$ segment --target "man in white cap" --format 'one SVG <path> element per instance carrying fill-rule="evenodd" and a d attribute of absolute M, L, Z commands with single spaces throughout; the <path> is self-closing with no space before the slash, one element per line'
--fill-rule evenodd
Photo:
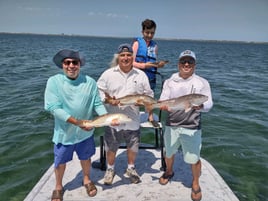
<path fill-rule="evenodd" d="M 106 127 L 105 130 L 104 140 L 107 160 L 107 169 L 104 178 L 104 184 L 111 185 L 115 174 L 115 161 L 116 153 L 122 141 L 126 142 L 127 148 L 127 152 L 128 162 L 125 176 L 130 178 L 131 183 L 140 183 L 140 177 L 136 171 L 135 166 L 135 160 L 139 148 L 140 136 L 140 125 L 139 106 L 130 106 L 120 107 L 118 100 L 110 100 L 106 106 L 108 113 L 123 113 L 130 117 L 133 121 L 115 129 L 110 127 Z M 140 94 L 144 94 L 153 97 L 154 94 L 150 87 L 149 81 L 145 73 L 137 68 L 133 68 L 133 51 L 131 45 L 127 44 L 123 44 L 118 47 L 117 51 L 111 63 L 111 68 L 107 69 L 100 77 L 97 82 L 103 102 L 105 99 L 104 91 L 112 97 L 119 98 L 129 95 Z"/>
<path fill-rule="evenodd" d="M 95 196 L 97 192 L 97 188 L 90 179 L 91 156 L 95 154 L 95 146 L 92 127 L 87 127 L 83 124 L 93 118 L 93 110 L 99 115 L 103 115 L 107 113 L 106 109 L 103 104 L 99 95 L 97 85 L 94 79 L 86 75 L 80 74 L 80 67 L 85 64 L 85 59 L 76 51 L 65 49 L 60 51 L 54 56 L 53 60 L 56 65 L 63 70 L 63 73 L 56 74 L 48 79 L 45 91 L 45 99 L 44 108 L 54 116 L 55 124 L 53 139 L 54 147 L 54 162 L 56 183 L 55 190 L 53 191 L 51 200 L 63 200 L 63 193 L 64 191 L 62 182 L 67 162 L 72 160 L 73 152 L 76 152 L 81 163 L 83 175 L 83 180 L 82 182 L 85 187 L 87 192 L 90 197 Z"/>
<path fill-rule="evenodd" d="M 195 74 L 196 60 L 196 56 L 194 52 L 190 50 L 185 50 L 179 55 L 178 68 L 179 72 L 173 74 L 170 78 L 165 81 L 162 92 L 160 97 L 160 101 L 175 98 L 193 93 L 202 94 L 208 96 L 208 100 L 199 106 L 194 106 L 188 113 L 183 110 L 173 111 L 169 111 L 168 105 L 160 109 L 168 111 L 165 128 L 164 139 L 166 153 L 165 157 L 166 165 L 166 172 L 160 177 L 159 182 L 160 184 L 165 185 L 171 180 L 174 175 L 173 167 L 175 154 L 181 145 L 185 162 L 191 165 L 193 179 L 192 182 L 192 186 L 191 197 L 193 201 L 199 201 L 202 197 L 201 189 L 199 183 L 199 179 L 201 172 L 201 163 L 200 159 L 201 143 L 201 112 L 207 112 L 212 108 L 213 104 L 210 86 L 207 80 Z"/>

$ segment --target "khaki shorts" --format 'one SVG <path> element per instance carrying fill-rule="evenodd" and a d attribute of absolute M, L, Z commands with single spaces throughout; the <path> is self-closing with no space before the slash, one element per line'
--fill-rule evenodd
<path fill-rule="evenodd" d="M 200 158 L 200 154 L 202 143 L 201 134 L 202 136 L 201 130 L 189 129 L 184 128 L 180 127 L 174 127 L 166 126 L 165 128 L 164 139 L 166 154 L 166 158 L 171 158 L 173 154 L 177 152 L 178 148 L 181 147 L 183 152 L 184 160 L 186 163 L 191 164 L 196 164 Z"/>
<path fill-rule="evenodd" d="M 140 130 L 123 130 L 117 131 L 113 128 L 109 127 L 106 127 L 105 130 L 104 141 L 105 147 L 105 151 L 109 151 L 116 152 L 118 149 L 121 143 L 125 143 L 128 149 L 131 149 L 132 151 L 137 153 L 139 149 L 140 137 Z"/>

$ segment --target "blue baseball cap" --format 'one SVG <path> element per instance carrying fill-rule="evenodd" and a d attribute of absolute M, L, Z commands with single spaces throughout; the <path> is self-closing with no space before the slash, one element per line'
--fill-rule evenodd
<path fill-rule="evenodd" d="M 129 52 L 133 53 L 133 50 L 131 45 L 127 43 L 119 45 L 117 53 L 119 54 L 123 52 Z"/>

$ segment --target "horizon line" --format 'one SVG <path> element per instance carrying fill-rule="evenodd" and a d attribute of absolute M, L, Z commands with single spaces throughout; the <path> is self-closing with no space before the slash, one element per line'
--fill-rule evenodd
<path fill-rule="evenodd" d="M 78 37 L 91 37 L 110 38 L 134 38 L 132 37 L 114 36 L 108 36 L 92 35 L 74 34 L 67 34 L 63 33 L 59 34 L 39 33 L 23 32 L 0 32 L 0 34 L 10 34 L 29 35 L 42 35 L 55 36 L 59 36 Z M 227 40 L 209 39 L 196 39 L 178 38 L 159 38 L 157 37 L 153 39 L 156 40 L 167 40 L 186 41 L 190 41 L 209 42 L 224 42 L 241 43 L 245 43 L 264 44 L 268 44 L 268 42 L 264 41 L 247 41 L 231 40 Z"/>

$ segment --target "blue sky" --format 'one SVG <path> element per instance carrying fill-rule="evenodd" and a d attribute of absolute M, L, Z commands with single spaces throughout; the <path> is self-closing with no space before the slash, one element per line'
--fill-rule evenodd
<path fill-rule="evenodd" d="M 0 32 L 25 33 L 58 34 L 72 34 L 96 36 L 132 37 L 141 35 L 141 22 L 147 18 L 153 19 L 157 23 L 156 38 L 194 39 L 213 40 L 249 41 L 262 42 L 268 42 L 268 0 L 190 0 L 192 1 L 183 0 L 89 0 L 0 0 Z"/>

